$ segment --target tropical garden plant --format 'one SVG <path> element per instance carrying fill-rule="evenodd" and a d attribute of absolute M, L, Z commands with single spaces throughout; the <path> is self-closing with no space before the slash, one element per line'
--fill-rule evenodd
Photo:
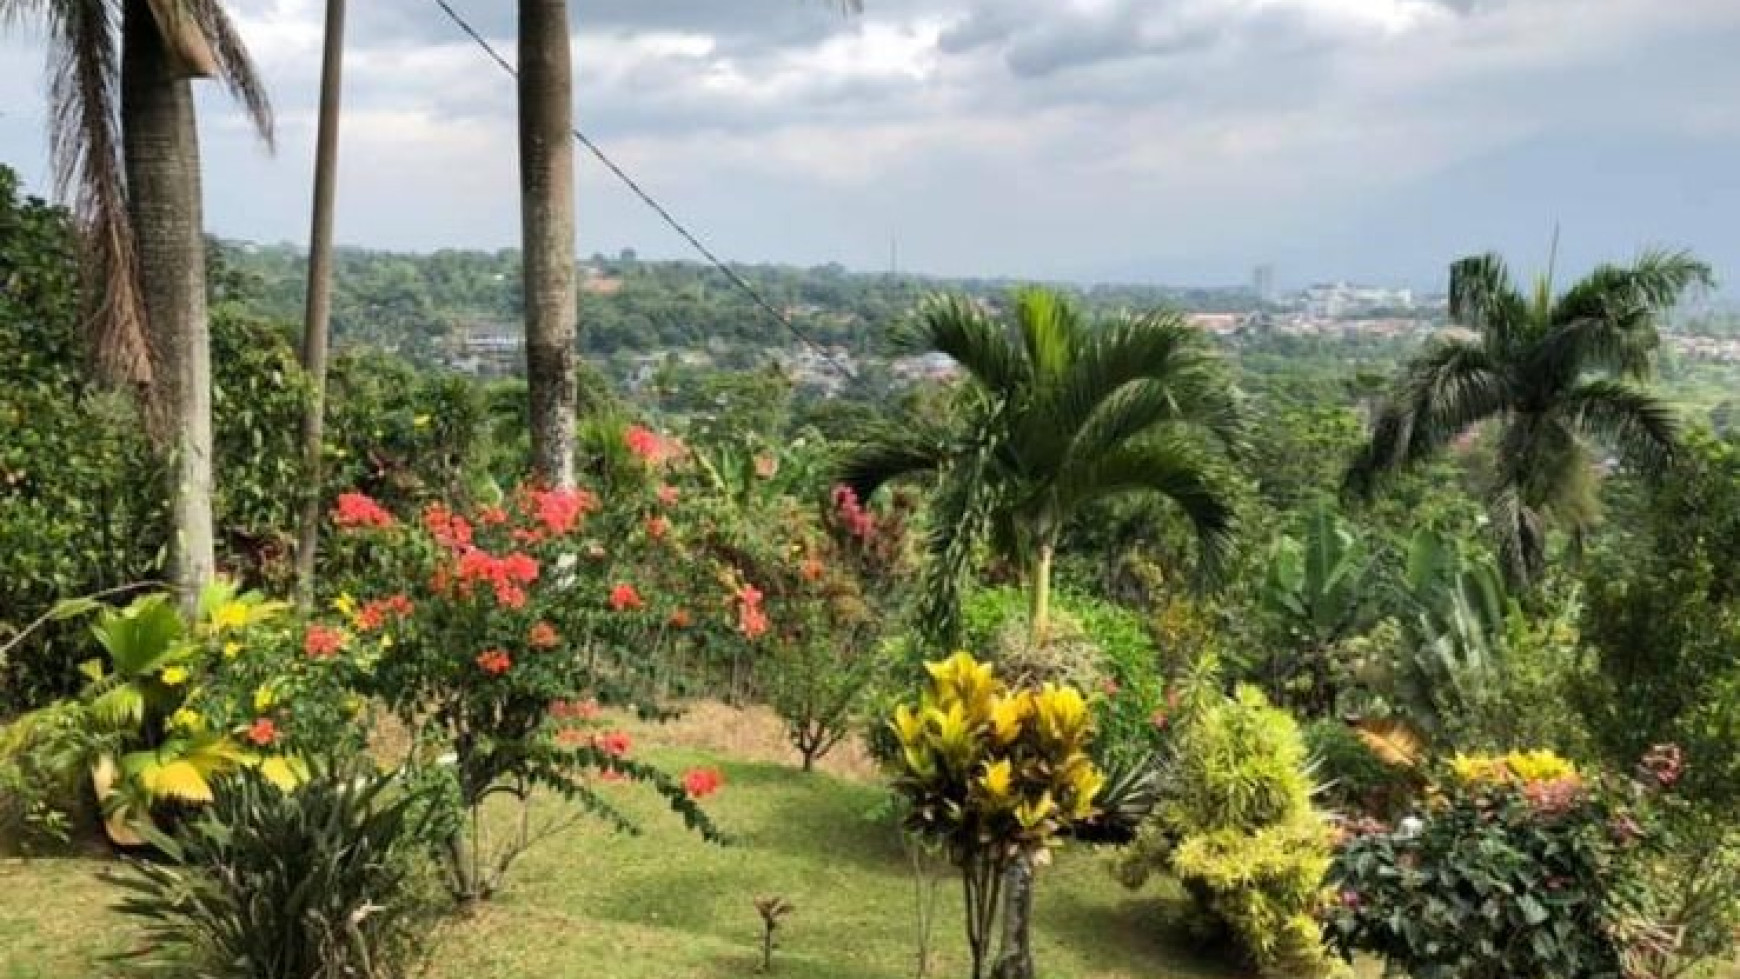
<path fill-rule="evenodd" d="M 1407 365 L 1373 418 L 1369 439 L 1348 471 L 1347 486 L 1360 496 L 1371 496 L 1382 476 L 1432 458 L 1469 431 L 1492 422 L 1495 451 L 1486 489 L 1487 510 L 1503 567 L 1514 583 L 1536 580 L 1545 566 L 1548 527 L 1555 523 L 1580 536 L 1592 526 L 1597 512 L 1597 451 L 1610 451 L 1639 472 L 1654 472 L 1676 452 L 1679 425 L 1671 405 L 1648 389 L 1660 319 L 1692 288 L 1711 282 L 1710 267 L 1685 252 L 1647 252 L 1629 267 L 1603 265 L 1556 296 L 1549 278 L 1538 279 L 1531 294 L 1518 287 L 1500 256 L 1489 254 L 1462 259 L 1450 268 L 1450 317 L 1474 335 L 1441 339 Z"/>
<path fill-rule="evenodd" d="M 917 702 L 900 704 L 890 722 L 901 746 L 895 767 L 895 790 L 905 802 L 907 830 L 940 845 L 962 877 L 972 979 L 985 976 L 999 919 L 1005 928 L 992 976 L 1032 976 L 1033 964 L 1027 937 L 1026 902 L 1012 899 L 1004 914 L 1004 881 L 1031 888 L 1032 876 L 1008 874 L 1012 865 L 1037 861 L 1073 827 L 1090 822 L 1097 815 L 1096 800 L 1106 778 L 1088 753 L 1094 731 L 1085 696 L 1072 688 L 1051 686 L 1041 689 L 1007 690 L 991 668 L 964 652 L 927 666 L 930 680 Z"/>
<path fill-rule="evenodd" d="M 623 491 L 607 501 L 584 489 L 548 490 L 528 485 L 497 501 L 461 510 L 431 502 L 416 519 L 402 520 L 363 494 L 342 494 L 331 516 L 339 531 L 332 553 L 347 568 L 328 617 L 309 625 L 310 642 L 335 651 L 356 648 L 370 661 L 363 690 L 381 699 L 413 734 L 409 764 L 446 788 L 451 805 L 443 863 L 454 896 L 464 902 L 490 898 L 519 854 L 558 823 L 535 831 L 526 815 L 534 788 L 549 790 L 625 830 L 633 826 L 601 790 L 603 780 L 632 780 L 651 786 L 695 829 L 712 840 L 720 837 L 695 800 L 717 788 L 716 772 L 680 780 L 629 757 L 630 739 L 619 730 L 601 730 L 600 705 L 631 705 L 650 717 L 659 715 L 654 681 L 678 639 L 713 622 L 722 632 L 753 622 L 760 594 L 729 572 L 712 582 L 713 601 L 688 597 L 707 572 L 672 549 L 682 543 L 659 508 L 675 496 L 646 498 Z M 502 796 L 523 810 L 506 839 L 490 840 L 484 804 Z M 703 575 L 660 593 L 629 572 L 653 566 Z M 647 429 L 630 429 L 625 435 L 646 456 L 656 455 Z"/>
<path fill-rule="evenodd" d="M 1212 564 L 1230 545 L 1233 523 L 1230 491 L 1221 478 L 1220 459 L 1243 442 L 1242 416 L 1236 391 L 1205 336 L 1168 311 L 1093 321 L 1070 299 L 1057 291 L 1034 288 L 1015 293 L 1005 321 L 965 297 L 934 296 L 920 307 L 903 342 L 910 350 L 945 353 L 960 364 L 966 375 L 950 415 L 895 418 L 848 451 L 841 465 L 842 480 L 864 501 L 883 485 L 904 475 L 933 477 L 927 566 L 920 621 L 936 644 L 952 645 L 959 636 L 960 598 L 984 543 L 1025 569 L 1031 599 L 1030 628 L 1034 641 L 1044 640 L 1050 622 L 1053 561 L 1066 522 L 1093 500 L 1131 492 L 1157 493 L 1179 507 L 1194 529 L 1203 555 Z"/>

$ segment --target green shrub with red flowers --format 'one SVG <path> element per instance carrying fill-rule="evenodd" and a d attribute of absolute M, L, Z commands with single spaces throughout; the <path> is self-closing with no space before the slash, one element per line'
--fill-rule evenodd
<path fill-rule="evenodd" d="M 394 515 L 363 494 L 341 494 L 334 509 L 334 563 L 341 571 L 342 590 L 332 601 L 335 621 L 311 626 L 373 650 L 362 690 L 382 700 L 414 733 L 411 763 L 428 778 L 448 780 L 454 812 L 443 860 L 454 895 L 464 901 L 489 897 L 516 858 L 532 841 L 524 826 L 504 839 L 488 839 L 484 803 L 501 796 L 525 807 L 534 789 L 551 790 L 622 828 L 632 827 L 600 790 L 601 781 L 625 779 L 645 783 L 664 796 L 690 827 L 713 839 L 719 836 L 694 799 L 718 786 L 701 777 L 680 780 L 628 757 L 627 737 L 597 730 L 596 703 L 631 706 L 646 714 L 656 713 L 656 683 L 684 632 L 673 620 L 723 612 L 733 603 L 722 593 L 706 611 L 686 612 L 693 562 L 665 551 L 681 546 L 660 509 L 669 496 L 618 485 L 608 500 L 586 490 L 550 490 L 526 486 L 497 501 L 466 507 L 431 502 L 417 515 Z"/>
<path fill-rule="evenodd" d="M 1681 775 L 1678 751 L 1665 746 L 1653 752 L 1633 779 L 1585 774 L 1547 752 L 1514 753 L 1500 758 L 1456 758 L 1434 792 L 1426 812 L 1395 829 L 1370 824 L 1343 841 L 1329 878 L 1337 898 L 1326 919 L 1326 936 L 1342 954 L 1367 953 L 1382 957 L 1392 970 L 1420 979 L 1560 979 L 1566 977 L 1654 977 L 1669 975 L 1688 933 L 1667 919 L 1659 883 L 1652 870 L 1674 848 L 1663 813 L 1672 804 L 1663 795 Z"/>

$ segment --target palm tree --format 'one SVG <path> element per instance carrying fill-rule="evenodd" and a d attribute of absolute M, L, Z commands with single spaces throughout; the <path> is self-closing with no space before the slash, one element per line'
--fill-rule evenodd
<path fill-rule="evenodd" d="M 918 473 L 935 476 L 930 539 L 932 554 L 920 617 L 935 641 L 952 644 L 958 637 L 958 599 L 979 542 L 988 539 L 999 552 L 1022 563 L 1029 573 L 1032 639 L 1043 642 L 1049 627 L 1051 569 L 1059 536 L 1068 520 L 1093 501 L 1121 493 L 1154 493 L 1175 503 L 1194 527 L 1202 556 L 1212 565 L 1229 545 L 1234 513 L 1217 473 L 1219 457 L 1242 444 L 1242 416 L 1235 391 L 1204 336 L 1170 311 L 1089 322 L 1072 302 L 1055 291 L 1035 288 L 1016 292 L 1009 322 L 996 319 L 968 298 L 933 296 L 919 310 L 908 342 L 916 349 L 944 353 L 959 363 L 967 377 L 956 417 L 941 419 L 914 414 L 875 433 L 847 454 L 841 479 L 864 499 L 889 480 Z"/>
<path fill-rule="evenodd" d="M 1711 284 L 1710 267 L 1687 253 L 1651 251 L 1629 267 L 1603 265 L 1556 297 L 1544 276 L 1529 297 L 1515 285 L 1501 257 L 1491 254 L 1461 259 L 1450 268 L 1450 317 L 1474 333 L 1439 341 L 1405 367 L 1375 414 L 1368 442 L 1348 470 L 1347 485 L 1356 495 L 1370 497 L 1381 476 L 1433 457 L 1459 436 L 1489 421 L 1498 425 L 1495 461 L 1486 500 L 1505 571 L 1517 583 L 1529 582 L 1544 566 L 1547 524 L 1556 519 L 1578 534 L 1590 525 L 1596 513 L 1594 446 L 1608 447 L 1626 463 L 1646 472 L 1658 471 L 1676 449 L 1678 425 L 1672 406 L 1645 389 L 1659 338 L 1655 324 L 1690 288 Z"/>
<path fill-rule="evenodd" d="M 527 370 L 533 467 L 540 480 L 561 488 L 573 485 L 577 387 L 575 360 L 577 301 L 575 282 L 575 231 L 572 56 L 566 0 L 519 0 L 519 58 L 518 93 Z"/>
<path fill-rule="evenodd" d="M 271 140 L 271 110 L 246 49 L 218 0 L 0 0 L 0 22 L 33 17 L 45 21 L 50 39 L 50 142 L 58 189 L 71 194 L 86 242 L 91 343 L 95 364 L 108 380 L 149 384 L 150 413 L 174 460 L 172 577 L 190 602 L 213 571 L 210 373 L 199 155 L 190 77 L 216 76 L 242 102 L 264 140 Z"/>

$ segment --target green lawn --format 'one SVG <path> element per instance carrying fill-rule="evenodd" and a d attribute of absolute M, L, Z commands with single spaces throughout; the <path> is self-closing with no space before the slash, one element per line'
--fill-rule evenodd
<path fill-rule="evenodd" d="M 728 849 L 710 846 L 684 832 L 676 819 L 635 788 L 610 789 L 643 821 L 644 836 L 615 837 L 586 822 L 525 856 L 506 892 L 475 917 L 446 924 L 439 933 L 431 979 L 490 979 L 494 977 L 653 979 L 755 975 L 761 926 L 752 899 L 775 894 L 795 903 L 775 959 L 775 974 L 802 979 L 892 979 L 914 975 L 913 878 L 890 824 L 869 818 L 883 796 L 876 786 L 759 762 L 732 762 L 692 749 L 661 749 L 650 758 L 675 769 L 694 763 L 719 763 L 729 784 L 708 806 L 736 843 Z M 1240 971 L 1197 955 L 1162 925 L 1167 906 L 1155 892 L 1129 893 L 1111 880 L 1097 855 L 1077 850 L 1042 873 L 1037 910 L 1037 949 L 1043 973 L 1052 977 L 1176 979 L 1241 976 Z M 128 946 L 127 927 L 104 909 L 112 896 L 98 860 L 0 863 L 0 979 L 83 979 L 117 973 L 101 956 Z M 934 976 L 949 979 L 965 974 L 957 891 L 945 877 L 938 911 Z"/>

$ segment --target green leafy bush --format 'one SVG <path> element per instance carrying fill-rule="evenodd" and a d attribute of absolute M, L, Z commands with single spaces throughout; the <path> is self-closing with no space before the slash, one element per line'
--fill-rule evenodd
<path fill-rule="evenodd" d="M 1332 880 L 1339 897 L 1328 923 L 1329 937 L 1344 954 L 1371 953 L 1417 979 L 1547 979 L 1644 975 L 1636 967 L 1653 957 L 1672 954 L 1680 939 L 1663 927 L 1643 869 L 1659 857 L 1664 838 L 1658 835 L 1652 793 L 1679 776 L 1678 754 L 1664 752 L 1651 774 L 1658 784 L 1587 779 L 1550 753 L 1538 752 L 1494 758 L 1456 758 L 1429 812 L 1416 826 L 1355 836 L 1336 857 Z"/>
<path fill-rule="evenodd" d="M 1312 806 L 1306 744 L 1295 721 L 1252 687 L 1242 686 L 1231 697 L 1218 693 L 1205 670 L 1193 679 L 1168 749 L 1169 769 L 1165 791 L 1150 823 L 1119 863 L 1120 876 L 1128 886 L 1139 886 L 1155 873 L 1172 873 L 1194 899 L 1201 914 L 1198 926 L 1209 933 L 1225 933 L 1266 975 L 1321 976 L 1339 971 L 1324 949 L 1316 919 L 1331 858 L 1329 827 Z"/>
<path fill-rule="evenodd" d="M 342 766 L 317 775 L 289 793 L 251 772 L 223 781 L 211 805 L 170 835 L 152 834 L 162 859 L 130 862 L 116 881 L 128 891 L 117 910 L 142 922 L 153 963 L 180 973 L 222 979 L 388 979 L 408 974 L 427 928 L 423 926 L 431 906 L 422 883 L 416 796 L 398 789 L 392 778 Z"/>
<path fill-rule="evenodd" d="M 1331 807 L 1351 814 L 1365 814 L 1381 818 L 1393 818 L 1405 806 L 1417 787 L 1416 780 L 1407 769 L 1387 763 L 1375 753 L 1355 728 L 1342 721 L 1322 720 L 1306 726 L 1303 733 L 1314 766 L 1313 773 L 1320 785 L 1319 799 Z"/>

